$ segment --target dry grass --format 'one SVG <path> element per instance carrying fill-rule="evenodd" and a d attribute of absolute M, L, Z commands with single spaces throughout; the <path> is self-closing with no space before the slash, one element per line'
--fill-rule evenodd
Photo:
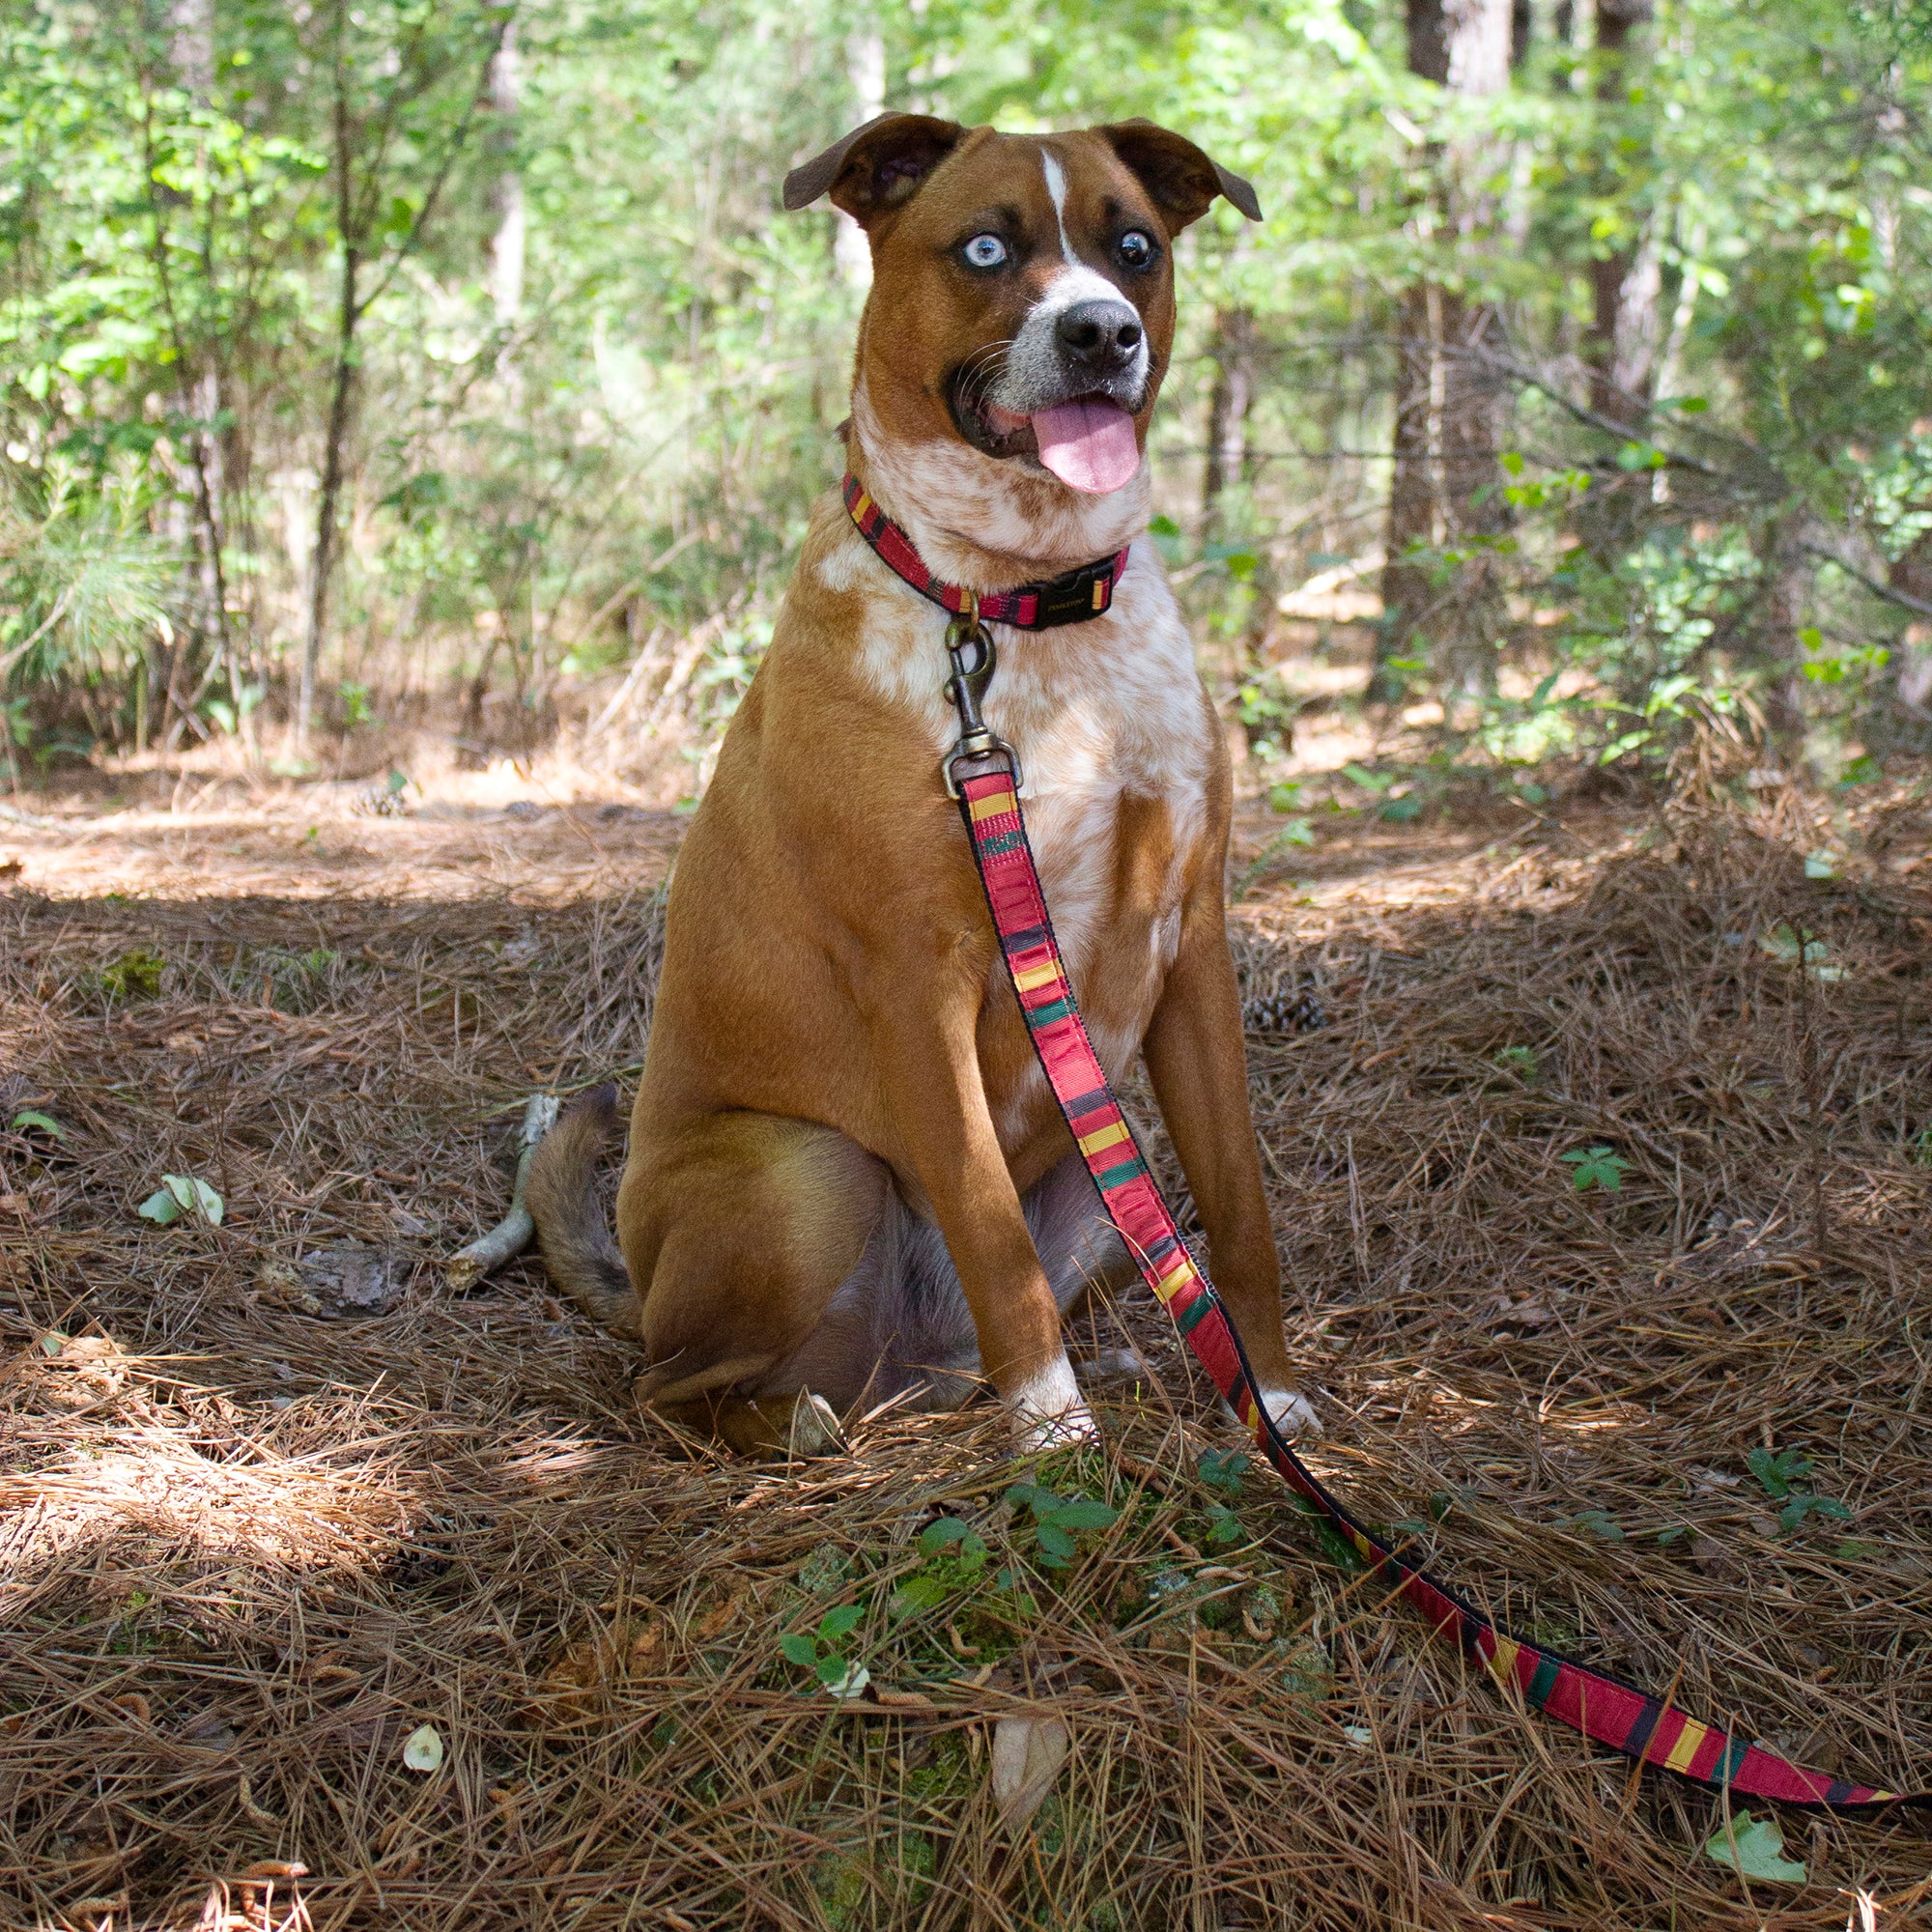
<path fill-rule="evenodd" d="M 636 836 L 577 813 L 553 849 L 596 852 L 560 894 L 521 827 L 479 886 L 420 832 L 325 825 L 322 841 L 393 838 L 392 859 L 267 896 L 286 830 L 235 813 L 178 833 L 152 897 L 105 899 L 146 874 L 110 829 L 88 897 L 71 841 L 3 827 L 28 877 L 0 906 L 0 1079 L 70 1132 L 0 1134 L 0 1323 L 11 1356 L 0 1390 L 0 1922 L 10 1926 L 618 1927 L 1621 1927 L 1844 1926 L 1861 1888 L 1898 1924 L 1924 1909 L 1928 1843 L 1911 1821 L 1785 1821 L 1811 1885 L 1746 1889 L 1699 1852 L 1718 1806 L 1516 1711 L 1322 1555 L 1258 1472 L 1236 1505 L 1249 1544 L 1207 1548 L 1214 1502 L 1194 1459 L 1236 1440 L 1148 1304 L 1119 1311 L 1155 1372 L 1101 1391 L 1111 1448 L 1035 1472 L 1122 1511 L 1029 1609 L 980 1577 L 922 1616 L 888 1611 L 933 1515 L 971 1516 L 1002 1559 L 1026 1542 L 999 1498 L 1015 1476 L 992 1415 L 866 1421 L 846 1457 L 773 1471 L 668 1440 L 629 1401 L 627 1352 L 562 1314 L 532 1264 L 454 1300 L 431 1264 L 499 1212 L 521 1096 L 637 1062 L 647 1014 L 666 819 Z M 1313 1462 L 1374 1517 L 1425 1522 L 1444 1571 L 1528 1629 L 1820 1764 L 1881 1782 L 1925 1783 L 1932 1764 L 1932 1288 L 1927 1288 L 1932 991 L 1922 810 L 1868 812 L 1843 879 L 1806 880 L 1802 854 L 1834 836 L 1820 805 L 1792 794 L 1727 802 L 1605 806 L 1406 830 L 1343 822 L 1238 910 L 1239 952 L 1254 995 L 1315 993 L 1326 1026 L 1253 1037 L 1253 1073 L 1306 1374 L 1333 1423 Z M 331 1321 L 293 1313 L 262 1266 L 346 1238 L 399 1252 L 407 1284 L 391 1313 Z M 1049 1707 L 1071 1725 L 1071 1758 L 1033 1828 L 1004 1826 L 986 1787 L 989 1722 Z M 867 1605 L 853 1646 L 879 1686 L 930 1706 L 835 1706 L 777 1648 L 838 1601 Z M 1743 1459 L 1763 1444 L 1807 1450 L 1815 1487 L 1855 1512 L 1781 1531 Z M 162 1172 L 201 1174 L 229 1203 L 224 1226 L 155 1229 L 132 1213 Z M 1815 931 L 1841 976 L 1810 980 L 1760 943 L 1784 921 Z M 1619 1192 L 1576 1191 L 1560 1155 L 1604 1144 L 1629 1163 Z M 428 1721 L 448 1747 L 440 1772 L 405 1769 L 402 1740 Z M 244 865 L 194 885 L 196 849 L 242 839 Z"/>

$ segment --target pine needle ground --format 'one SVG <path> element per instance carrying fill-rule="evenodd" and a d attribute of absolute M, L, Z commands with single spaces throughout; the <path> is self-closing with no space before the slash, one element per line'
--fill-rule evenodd
<path fill-rule="evenodd" d="M 1630 1768 L 1512 1705 L 1329 1557 L 1240 1444 L 1151 1305 L 1136 1297 L 1086 1323 L 1087 1351 L 1136 1345 L 1147 1372 L 1094 1382 L 1105 1452 L 1014 1465 L 993 1412 L 861 1420 L 845 1456 L 758 1468 L 667 1435 L 630 1399 L 631 1354 L 554 1302 L 534 1261 L 456 1298 L 435 1264 L 503 1211 L 522 1099 L 636 1066 L 646 1032 L 671 818 L 584 807 L 434 831 L 242 802 L 185 818 L 0 829 L 26 874 L 0 901 L 0 1123 L 43 1114 L 0 1138 L 0 1922 L 10 1927 L 805 1928 L 1821 1928 L 1921 1917 L 1932 1843 L 1910 1820 L 1781 1820 L 1806 1885 L 1746 1884 L 1702 1852 L 1723 1810 L 1711 1794 Z M 1250 1004 L 1252 1074 L 1304 1379 L 1330 1421 L 1310 1461 L 1368 1516 L 1433 1544 L 1440 1571 L 1521 1628 L 1822 1767 L 1886 1784 L 1932 1783 L 1932 822 L 1913 790 L 1847 808 L 1707 769 L 1667 798 L 1453 808 L 1411 827 L 1351 816 L 1257 868 L 1269 828 L 1246 828 L 1234 928 Z M 1069 1751 L 1030 1821 L 1003 1818 L 989 1776 L 992 1728 L 1011 1715 L 1064 1719 Z M 360 1320 L 305 1314 L 289 1270 L 342 1241 L 387 1256 L 393 1303 Z M 1048 1568 L 1018 1481 L 1106 1504 L 1065 1569 Z M 870 1681 L 841 1701 L 780 1649 L 845 1605 L 861 1615 L 823 1646 Z M 202 1177 L 226 1205 L 220 1227 L 135 1214 L 163 1173 Z M 978 1572 L 925 1530 L 960 1521 L 990 1552 Z M 435 1772 L 410 1769 L 404 1742 L 428 1724 L 444 1751 Z"/>

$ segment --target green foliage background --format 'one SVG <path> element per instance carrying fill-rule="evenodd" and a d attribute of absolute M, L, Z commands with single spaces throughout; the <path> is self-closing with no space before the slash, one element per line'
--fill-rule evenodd
<path fill-rule="evenodd" d="M 534 743 L 577 687 L 662 639 L 699 639 L 675 715 L 701 742 L 730 711 L 761 650 L 810 497 L 836 478 L 849 344 L 863 291 L 839 259 L 831 212 L 779 213 L 783 172 L 859 119 L 880 59 L 886 104 L 1036 129 L 1142 113 L 1181 128 L 1257 185 L 1268 220 L 1254 232 L 1219 209 L 1182 248 L 1185 325 L 1156 439 L 1164 537 L 1222 688 L 1268 743 L 1274 597 L 1382 541 L 1402 293 L 1422 281 L 1498 307 L 1508 348 L 1495 527 L 1478 545 L 1508 588 L 1471 673 L 1445 635 L 1383 641 L 1385 696 L 1442 696 L 1455 741 L 1500 761 L 1655 753 L 1698 707 L 1752 705 L 1833 769 L 1922 741 L 1932 718 L 1931 11 L 1922 0 L 1660 0 L 1637 60 L 1606 77 L 1588 5 L 1534 0 L 1507 92 L 1461 99 L 1407 71 L 1404 9 L 1387 0 L 1279 0 L 1270 5 L 888 0 L 858 13 L 815 0 L 2 0 L 0 19 L 0 656 L 14 767 L 241 733 L 288 718 L 313 607 L 317 501 L 338 373 L 345 454 L 320 680 L 333 721 L 450 714 L 475 741 Z M 1586 359 L 1591 261 L 1641 244 L 1656 261 L 1662 391 L 1622 421 L 1592 408 Z M 1239 470 L 1208 501 L 1203 470 L 1213 392 L 1232 313 L 1250 318 L 1253 388 Z M 521 303 L 492 295 L 493 246 L 514 181 L 528 237 Z M 1417 559 L 1445 584 L 1483 559 L 1446 536 Z M 362 310 L 344 349 L 344 261 L 355 254 Z M 207 27 L 207 71 L 184 55 L 184 18 Z M 506 102 L 492 60 L 510 35 L 518 83 Z"/>

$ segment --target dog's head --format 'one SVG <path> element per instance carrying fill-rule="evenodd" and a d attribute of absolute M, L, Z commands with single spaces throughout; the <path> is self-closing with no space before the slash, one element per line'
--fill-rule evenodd
<path fill-rule="evenodd" d="M 1252 188 L 1181 136 L 1141 120 L 1050 136 L 1004 135 L 926 116 L 889 113 L 856 130 L 786 178 L 785 206 L 796 210 L 826 194 L 867 230 L 875 267 L 855 370 L 855 424 L 869 459 L 903 477 L 899 490 L 963 538 L 941 497 L 964 498 L 960 510 L 1000 526 L 985 548 L 1009 551 L 1013 523 L 1062 527 L 1076 554 L 1119 518 L 1080 499 L 1113 497 L 1140 478 L 1147 427 L 1170 352 L 1175 312 L 1172 242 L 1222 194 L 1253 220 L 1261 215 Z M 1061 546 L 1046 533 L 1042 554 Z"/>

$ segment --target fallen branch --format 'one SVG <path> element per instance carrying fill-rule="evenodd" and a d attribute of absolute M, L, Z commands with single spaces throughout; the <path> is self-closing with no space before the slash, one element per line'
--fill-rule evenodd
<path fill-rule="evenodd" d="M 523 1251 L 534 1235 L 534 1223 L 524 1203 L 527 1174 L 536 1146 L 558 1117 L 559 1101 L 554 1094 L 535 1094 L 526 1104 L 520 1138 L 521 1151 L 515 1176 L 509 1213 L 489 1232 L 449 1258 L 443 1268 L 445 1282 L 452 1290 L 465 1291 Z"/>

